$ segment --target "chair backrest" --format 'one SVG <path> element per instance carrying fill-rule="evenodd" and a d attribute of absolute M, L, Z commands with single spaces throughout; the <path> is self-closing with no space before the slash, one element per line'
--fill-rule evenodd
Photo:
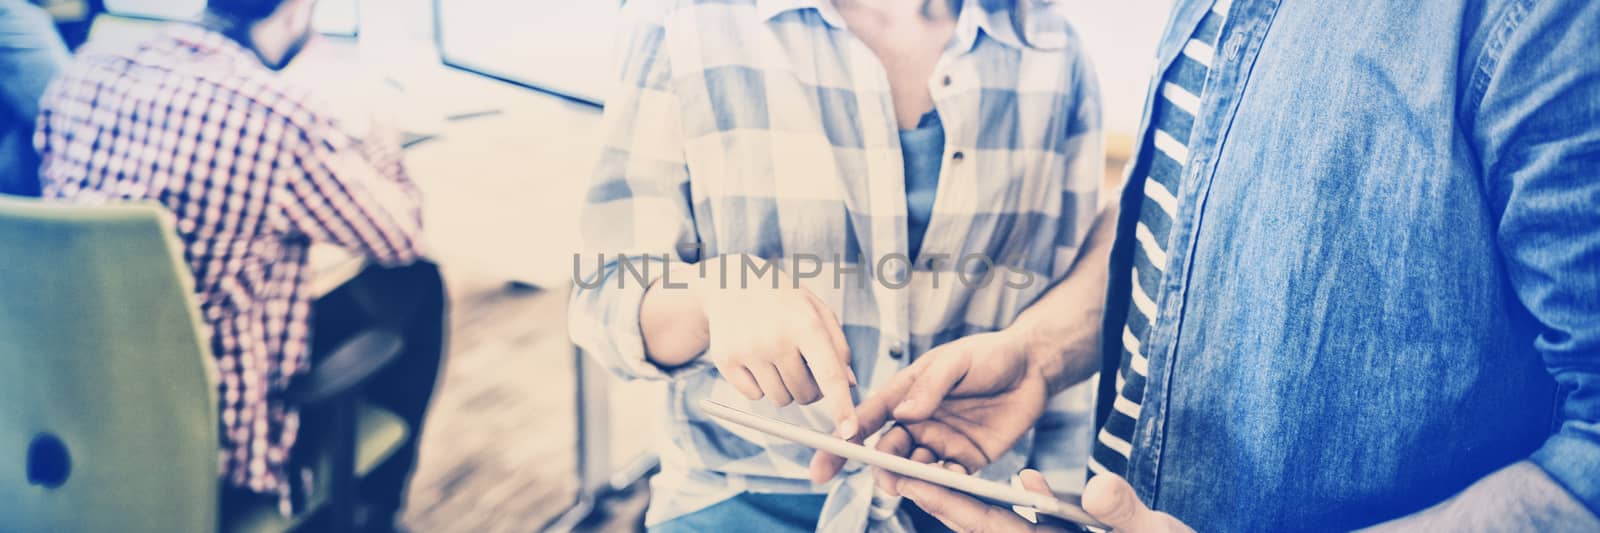
<path fill-rule="evenodd" d="M 73 206 L 0 196 L 0 531 L 37 532 L 117 531 L 179 532 L 216 530 L 218 452 L 214 367 L 194 303 L 190 275 L 179 258 L 175 235 L 160 208 L 150 205 Z"/>

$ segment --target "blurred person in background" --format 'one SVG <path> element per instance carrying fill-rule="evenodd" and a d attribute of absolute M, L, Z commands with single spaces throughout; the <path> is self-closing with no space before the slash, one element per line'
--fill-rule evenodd
<path fill-rule="evenodd" d="M 48 14 L 24 0 L 0 0 L 0 194 L 23 196 L 37 196 L 40 190 L 38 166 L 40 161 L 31 143 L 39 108 L 38 103 L 47 85 L 68 60 L 68 52 Z"/>
<path fill-rule="evenodd" d="M 891 495 L 875 492 L 868 471 L 853 469 L 837 484 L 812 481 L 810 448 L 728 427 L 700 412 L 697 401 L 710 398 L 799 424 L 853 436 L 855 390 L 871 391 L 914 360 L 959 365 L 990 358 L 1026 359 L 1028 306 L 1072 268 L 1095 214 L 1103 169 L 1098 83 L 1079 40 L 1058 14 L 1027 1 L 929 0 L 636 0 L 626 4 L 618 87 L 606 100 L 601 157 L 582 224 L 588 250 L 602 255 L 590 271 L 580 272 L 569 323 L 574 342 L 624 379 L 664 380 L 670 389 L 662 416 L 669 421 L 646 523 L 652 531 L 829 531 L 936 529 L 939 524 Z M 1021 393 L 1037 400 L 1035 416 L 1016 429 L 1038 435 L 984 449 L 1002 480 L 1025 464 L 1081 480 L 1088 438 L 1088 389 L 1069 392 L 1042 377 Z"/>
<path fill-rule="evenodd" d="M 1049 304 L 1057 362 L 1100 361 L 1099 431 L 1082 500 L 1085 509 L 1118 532 L 1241 531 L 1600 531 L 1600 202 L 1600 3 L 1584 0 L 1451 2 L 1369 1 L 1356 11 L 1340 4 L 1262 0 L 1180 1 L 1162 41 L 1137 154 L 1112 238 L 1091 238 L 1091 251 L 1109 246 L 1111 260 L 1085 265 L 1084 273 L 1109 267 L 1103 323 L 1081 328 L 1082 301 Z M 1029 398 L 1015 394 L 1005 359 L 989 359 L 975 372 L 945 372 L 936 365 L 909 369 L 861 403 L 858 419 L 870 430 L 889 420 L 913 435 L 909 442 L 879 441 L 879 448 L 907 456 L 921 446 L 962 469 L 977 467 L 968 439 L 1024 438 L 1015 428 L 1033 416 Z M 1057 531 L 936 485 L 886 476 L 887 484 L 959 529 L 990 532 Z M 992 403 L 996 416 L 967 425 L 940 425 L 951 410 L 972 402 Z M 1069 349 L 1075 338 L 1103 338 L 1100 350 Z M 1055 483 L 1024 473 L 1023 485 L 1045 493 Z"/>
<path fill-rule="evenodd" d="M 139 46 L 99 50 L 91 43 L 46 91 L 36 141 L 42 158 L 43 196 L 79 204 L 153 200 L 170 211 L 191 274 L 220 375 L 221 476 L 225 483 L 224 511 L 265 497 L 291 513 L 311 486 L 297 460 L 295 442 L 319 428 L 283 398 L 297 377 L 348 336 L 372 327 L 402 334 L 404 352 L 365 387 L 364 397 L 401 415 L 419 435 L 444 351 L 445 291 L 437 269 L 422 258 L 420 196 L 402 165 L 400 149 L 392 135 L 370 134 L 360 141 L 343 134 L 307 89 L 289 83 L 276 72 L 291 61 L 311 37 L 312 0 L 210 0 L 203 24 L 174 24 Z M 415 440 L 364 480 L 365 526 L 374 531 L 390 530 L 417 455 Z M 314 303 L 309 292 L 308 251 L 313 242 L 330 243 L 362 254 L 377 265 Z"/>
<path fill-rule="evenodd" d="M 40 6 L 50 15 L 61 38 L 70 50 L 76 50 L 87 41 L 96 16 L 105 11 L 104 0 L 30 0 L 35 4 Z"/>

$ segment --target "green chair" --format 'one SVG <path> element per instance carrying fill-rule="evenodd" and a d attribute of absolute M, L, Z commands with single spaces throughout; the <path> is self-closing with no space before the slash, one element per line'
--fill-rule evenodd
<path fill-rule="evenodd" d="M 322 442 L 301 441 L 295 453 L 303 464 L 311 465 L 321 483 L 302 514 L 286 519 L 267 505 L 219 517 L 217 377 L 174 232 L 161 208 L 150 205 L 73 206 L 0 196 L 0 532 L 127 532 L 288 531 L 314 522 L 339 531 L 349 526 L 354 507 L 354 484 L 413 436 L 407 425 L 392 413 L 359 403 L 356 392 L 364 381 L 399 353 L 400 341 L 394 334 L 370 331 L 354 337 L 290 389 L 291 400 L 329 415 L 332 427 L 354 427 Z"/>

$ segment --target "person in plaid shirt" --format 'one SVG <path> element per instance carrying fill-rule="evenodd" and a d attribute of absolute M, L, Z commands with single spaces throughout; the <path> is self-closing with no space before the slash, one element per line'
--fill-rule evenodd
<path fill-rule="evenodd" d="M 635 0 L 626 3 L 618 83 L 606 99 L 601 155 L 582 224 L 587 248 L 575 265 L 578 288 L 572 298 L 569 331 L 582 350 L 623 378 L 660 380 L 668 385 L 667 428 L 646 522 L 653 531 L 743 530 L 820 531 L 904 530 L 938 527 L 926 514 L 875 488 L 869 471 L 847 464 L 841 480 L 831 483 L 809 448 L 719 422 L 700 411 L 698 401 L 708 398 L 753 412 L 845 436 L 855 435 L 854 397 L 889 385 L 890 377 L 913 364 L 951 370 L 985 358 L 1024 358 L 1028 339 L 1009 326 L 1075 264 L 1096 212 L 1103 167 L 1097 82 L 1078 38 L 1058 15 L 1029 1 Z M 1026 377 L 1044 420 L 1015 446 L 985 448 L 991 467 L 980 474 L 1005 479 L 1026 464 L 1044 469 L 1066 487 L 1082 479 L 1090 433 L 1089 390 L 1063 388 L 1034 374 Z"/>
<path fill-rule="evenodd" d="M 293 449 L 300 433 L 316 429 L 281 397 L 290 384 L 344 337 L 371 326 L 404 332 L 405 352 L 366 389 L 368 398 L 401 414 L 418 434 L 443 351 L 444 288 L 435 267 L 422 261 L 420 196 L 402 166 L 398 143 L 375 134 L 360 142 L 345 135 L 312 100 L 310 92 L 277 75 L 310 37 L 312 0 L 210 0 L 204 24 L 176 24 L 141 45 L 122 49 L 97 49 L 92 42 L 45 92 L 34 142 L 41 155 L 44 197 L 85 204 L 142 200 L 158 202 L 169 211 L 181 240 L 220 375 L 221 474 L 235 499 L 276 497 L 286 513 L 309 483 L 294 467 Z M 312 242 L 331 243 L 363 254 L 376 266 L 313 304 L 308 290 L 307 251 Z M 417 454 L 413 443 L 366 480 L 376 529 L 388 528 Z"/>

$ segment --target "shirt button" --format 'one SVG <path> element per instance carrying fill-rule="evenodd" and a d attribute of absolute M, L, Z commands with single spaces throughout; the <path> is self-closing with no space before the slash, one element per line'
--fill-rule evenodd
<path fill-rule="evenodd" d="M 897 261 L 885 266 L 885 273 L 887 277 L 887 282 L 895 284 L 901 284 L 906 282 L 906 276 L 905 267 Z"/>
<path fill-rule="evenodd" d="M 951 156 L 953 161 L 959 162 L 964 160 L 965 156 L 963 151 L 955 151 Z"/>
<path fill-rule="evenodd" d="M 1244 44 L 1244 38 L 1240 35 L 1236 34 L 1231 36 L 1226 45 L 1225 52 L 1226 58 L 1233 59 L 1239 56 Z"/>
<path fill-rule="evenodd" d="M 896 342 L 889 347 L 889 356 L 898 361 L 904 357 L 904 348 L 903 344 L 899 342 Z"/>
<path fill-rule="evenodd" d="M 942 79 L 942 86 L 948 87 L 952 85 L 953 81 L 951 76 L 946 75 Z"/>

